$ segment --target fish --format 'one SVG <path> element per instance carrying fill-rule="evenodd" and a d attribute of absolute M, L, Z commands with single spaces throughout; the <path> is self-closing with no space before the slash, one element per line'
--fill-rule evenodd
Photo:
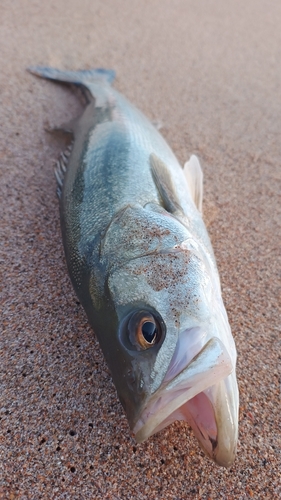
<path fill-rule="evenodd" d="M 90 70 L 70 71 L 38 66 L 29 68 L 30 72 L 40 77 L 81 87 L 87 99 L 87 104 L 82 115 L 59 128 L 72 135 L 71 147 L 60 157 L 56 171 L 60 209 L 61 230 L 67 266 L 73 286 L 99 342 L 110 370 L 119 398 L 127 416 L 128 422 L 137 442 L 141 443 L 177 420 L 188 423 L 205 454 L 220 466 L 230 467 L 234 461 L 237 445 L 239 396 L 235 370 L 237 353 L 222 296 L 219 275 L 211 243 L 202 217 L 203 175 L 198 158 L 193 154 L 183 168 L 162 135 L 145 116 L 111 85 L 116 75 L 114 71 L 101 68 Z"/>

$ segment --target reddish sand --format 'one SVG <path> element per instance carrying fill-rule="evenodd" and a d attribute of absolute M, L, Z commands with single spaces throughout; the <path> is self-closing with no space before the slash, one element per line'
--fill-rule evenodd
<path fill-rule="evenodd" d="M 280 376 L 281 195 L 281 3 L 262 0 L 196 0 L 85 0 L 75 1 L 1 0 L 0 11 L 0 115 L 1 205 L 0 246 L 3 332 L 1 336 L 0 449 L 0 499 L 114 499 L 182 500 L 187 499 L 276 499 L 281 497 L 280 458 Z M 212 240 L 221 276 L 224 298 L 238 351 L 237 372 L 241 397 L 239 442 L 236 461 L 229 470 L 219 468 L 203 455 L 187 425 L 176 423 L 140 446 L 134 442 L 96 339 L 74 294 L 66 269 L 61 240 L 53 163 L 65 145 L 65 139 L 46 133 L 45 128 L 65 121 L 82 111 L 81 98 L 70 89 L 35 78 L 25 71 L 26 66 L 40 64 L 74 69 L 104 66 L 117 70 L 116 87 L 152 119 L 163 123 L 162 132 L 183 164 L 192 152 L 200 156 L 205 176 L 204 214 Z"/>

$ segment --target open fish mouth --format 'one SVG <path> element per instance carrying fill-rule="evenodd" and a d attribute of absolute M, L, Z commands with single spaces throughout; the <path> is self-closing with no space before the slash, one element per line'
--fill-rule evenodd
<path fill-rule="evenodd" d="M 238 392 L 234 370 L 233 362 L 224 345 L 219 338 L 213 336 L 182 370 L 182 357 L 175 353 L 162 385 L 150 399 L 143 410 L 141 415 L 133 429 L 137 442 L 142 442 L 155 433 L 163 429 L 176 420 L 186 421 L 192 427 L 193 431 L 205 453 L 218 464 L 227 467 L 231 465 L 235 457 L 237 438 Z"/>

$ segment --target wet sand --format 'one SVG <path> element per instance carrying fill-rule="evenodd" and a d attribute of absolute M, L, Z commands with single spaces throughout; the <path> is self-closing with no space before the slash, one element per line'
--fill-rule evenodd
<path fill-rule="evenodd" d="M 168 0 L 48 1 L 24 0 L 20 2 L 2 0 L 0 7 L 0 115 L 1 213 L 0 236 L 2 333 L 0 338 L 1 374 L 0 411 L 0 499 L 120 499 L 182 500 L 187 499 L 276 499 L 281 496 L 280 457 L 280 372 L 281 208 L 281 73 L 280 58 L 281 36 L 281 3 L 262 0 L 208 0 Z M 116 87 L 150 118 L 163 124 L 162 132 L 182 163 L 193 153 L 199 156 L 204 172 L 204 214 L 220 270 L 224 299 L 238 350 L 237 372 L 240 391 L 240 426 L 237 459 L 228 471 L 218 467 L 205 457 L 187 425 L 176 423 L 141 445 L 136 444 L 131 434 L 97 341 L 74 294 L 66 269 L 61 240 L 53 163 L 65 146 L 67 139 L 47 133 L 45 129 L 66 121 L 81 112 L 83 104 L 81 95 L 69 88 L 35 78 L 24 70 L 34 63 L 72 69 L 98 67 L 114 68 L 117 73 Z"/>

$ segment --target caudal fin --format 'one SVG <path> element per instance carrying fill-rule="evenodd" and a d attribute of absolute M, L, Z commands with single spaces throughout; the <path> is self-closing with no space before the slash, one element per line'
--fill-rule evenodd
<path fill-rule="evenodd" d="M 66 82 L 77 85 L 83 85 L 89 87 L 93 83 L 101 82 L 102 81 L 111 84 L 115 78 L 115 71 L 107 69 L 99 68 L 95 69 L 74 71 L 62 70 L 57 69 L 49 67 L 33 66 L 27 68 L 28 71 L 40 77 L 56 81 Z"/>

